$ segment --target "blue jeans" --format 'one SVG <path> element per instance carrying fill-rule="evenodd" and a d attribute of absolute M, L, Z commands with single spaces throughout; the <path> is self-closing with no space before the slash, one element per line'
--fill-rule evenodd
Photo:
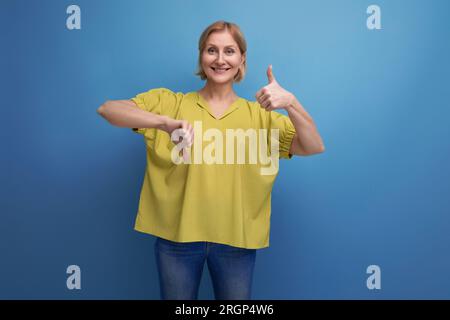
<path fill-rule="evenodd" d="M 211 277 L 215 298 L 219 300 L 227 300 L 250 299 L 253 274 L 257 249 L 248 249 L 210 242 L 175 242 L 157 237 L 155 244 L 155 252 L 159 278 L 161 299 L 175 300 L 179 299 L 188 300 L 196 300 L 204 266 L 206 260 Z"/>

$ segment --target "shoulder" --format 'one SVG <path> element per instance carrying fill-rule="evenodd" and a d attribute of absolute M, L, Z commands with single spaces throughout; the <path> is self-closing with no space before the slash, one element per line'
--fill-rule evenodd
<path fill-rule="evenodd" d="M 183 97 L 185 94 L 182 92 L 177 92 L 165 87 L 159 87 L 157 88 L 153 88 L 147 91 L 146 93 L 150 94 L 159 95 L 163 97 L 175 97 L 175 96 L 179 97 Z"/>
<path fill-rule="evenodd" d="M 241 106 L 249 111 L 252 115 L 257 116 L 262 119 L 265 119 L 270 116 L 270 112 L 267 111 L 263 108 L 262 108 L 260 104 L 256 101 L 249 100 L 244 98 L 240 98 L 241 100 Z"/>
<path fill-rule="evenodd" d="M 185 95 L 183 92 L 177 92 L 168 88 L 164 87 L 158 87 L 156 88 L 152 88 L 148 90 L 137 95 L 136 98 L 142 100 L 143 102 L 155 104 L 155 103 L 166 104 L 179 104 L 183 99 Z"/>
<path fill-rule="evenodd" d="M 243 97 L 239 97 L 240 105 L 240 106 L 250 110 L 253 111 L 259 111 L 260 106 L 258 102 L 256 101 L 252 101 L 247 99 Z"/>

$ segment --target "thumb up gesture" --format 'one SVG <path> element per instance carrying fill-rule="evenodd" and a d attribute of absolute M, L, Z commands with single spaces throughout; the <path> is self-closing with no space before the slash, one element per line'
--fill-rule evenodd
<path fill-rule="evenodd" d="M 288 107 L 292 103 L 293 95 L 280 86 L 274 77 L 272 69 L 272 65 L 270 65 L 267 70 L 268 84 L 260 89 L 255 96 L 257 100 L 261 107 L 268 111 L 271 111 L 275 109 L 282 109 Z"/>

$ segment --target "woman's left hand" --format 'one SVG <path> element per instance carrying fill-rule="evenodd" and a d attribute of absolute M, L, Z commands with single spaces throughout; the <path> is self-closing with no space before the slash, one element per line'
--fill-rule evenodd
<path fill-rule="evenodd" d="M 272 65 L 270 65 L 267 70 L 267 75 L 269 84 L 265 86 L 258 91 L 255 96 L 258 102 L 264 110 L 271 111 L 277 109 L 283 109 L 287 107 L 292 104 L 293 94 L 289 92 L 280 86 L 276 80 L 272 72 Z"/>

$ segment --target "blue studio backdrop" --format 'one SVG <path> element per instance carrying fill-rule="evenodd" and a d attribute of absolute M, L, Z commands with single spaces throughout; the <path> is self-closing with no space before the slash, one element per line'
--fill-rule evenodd
<path fill-rule="evenodd" d="M 154 237 L 133 230 L 146 162 L 144 137 L 124 128 L 114 127 L 95 112 L 105 100 L 128 99 L 151 88 L 166 87 L 174 91 L 188 92 L 200 89 L 205 83 L 195 76 L 200 33 L 212 22 L 223 19 L 239 24 L 248 42 L 248 73 L 243 82 L 234 86 L 238 95 L 254 101 L 256 92 L 267 83 L 266 68 L 272 63 L 275 77 L 282 86 L 294 94 L 313 118 L 327 148 L 323 154 L 280 161 L 280 171 L 273 190 L 270 247 L 258 251 L 253 290 L 253 299 L 450 299 L 450 142 L 450 77 L 450 0 L 397 0 L 245 1 L 177 0 L 157 1 L 55 0 L 4 0 L 0 1 L 2 150 L 1 157 L 0 299 L 159 299 L 159 288 L 153 247 Z M 205 265 L 199 299 L 213 299 L 212 285 Z M 70 289 L 67 281 L 71 275 L 69 266 L 79 266 L 81 288 Z M 80 8 L 80 28 L 68 28 L 72 4 Z M 377 27 L 373 23 L 373 5 L 377 7 Z"/>

